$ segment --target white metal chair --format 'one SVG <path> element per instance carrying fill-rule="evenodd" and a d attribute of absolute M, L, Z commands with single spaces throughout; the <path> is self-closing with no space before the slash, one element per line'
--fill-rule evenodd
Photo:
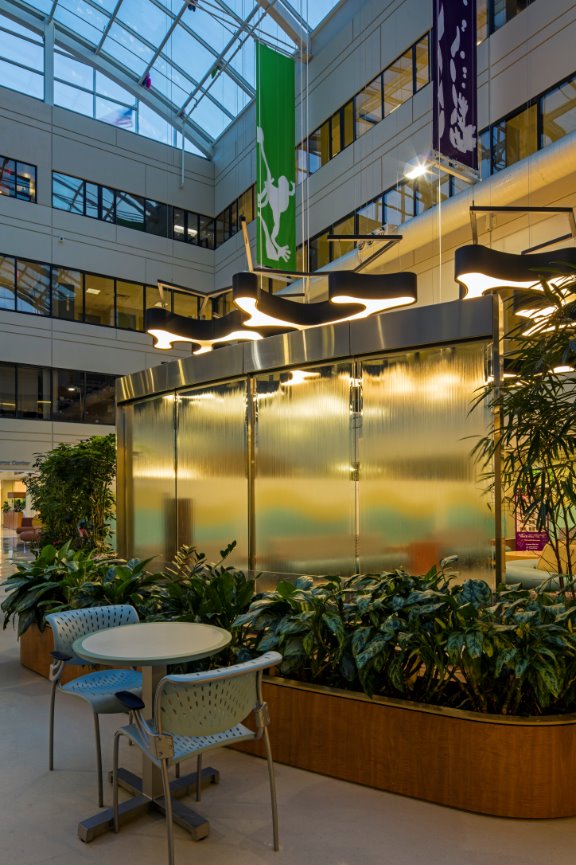
<path fill-rule="evenodd" d="M 129 605 L 111 605 L 49 614 L 45 618 L 53 631 L 54 648 L 50 670 L 50 679 L 52 683 L 49 724 L 49 769 L 54 769 L 54 713 L 56 690 L 79 697 L 88 703 L 93 711 L 98 775 L 98 805 L 103 808 L 103 781 L 99 715 L 127 712 L 115 695 L 118 690 L 124 689 L 140 696 L 142 687 L 142 675 L 134 669 L 107 669 L 82 675 L 63 685 L 60 681 L 65 667 L 70 664 L 87 665 L 88 661 L 74 656 L 72 647 L 75 640 L 91 633 L 113 627 L 137 623 L 139 618 L 135 608 Z"/>
<path fill-rule="evenodd" d="M 200 801 L 201 789 L 202 752 L 245 740 L 264 740 L 268 766 L 272 814 L 274 850 L 279 850 L 277 808 L 274 770 L 267 727 L 269 723 L 268 707 L 262 698 L 262 671 L 280 663 L 283 657 L 275 652 L 269 652 L 256 659 L 229 667 L 194 674 L 165 676 L 159 683 L 155 695 L 153 721 L 147 724 L 142 714 L 145 704 L 128 693 L 116 694 L 127 710 L 132 711 L 134 722 L 119 729 L 115 734 L 113 784 L 114 829 L 118 832 L 119 824 L 118 801 L 118 761 L 120 737 L 124 735 L 143 752 L 145 756 L 161 770 L 166 817 L 169 865 L 174 864 L 172 805 L 168 772 L 169 766 L 192 757 L 197 757 L 196 799 Z M 242 723 L 252 712 L 256 730 L 250 729 Z"/>

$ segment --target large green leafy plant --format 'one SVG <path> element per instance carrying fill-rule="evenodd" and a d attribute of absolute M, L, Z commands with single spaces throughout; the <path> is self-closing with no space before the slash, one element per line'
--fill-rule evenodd
<path fill-rule="evenodd" d="M 39 514 L 42 524 L 42 542 L 58 546 L 70 541 L 72 547 L 92 547 L 99 550 L 105 549 L 110 533 L 110 525 L 114 512 L 114 499 L 112 487 L 116 469 L 115 436 L 111 434 L 106 436 L 95 436 L 73 445 L 61 444 L 49 452 L 39 455 L 34 464 L 34 473 L 27 478 L 26 483 L 33 507 Z"/>
<path fill-rule="evenodd" d="M 126 562 L 112 555 L 99 555 L 93 550 L 76 550 L 68 543 L 58 549 L 51 545 L 43 546 L 35 560 L 17 563 L 17 570 L 3 584 L 7 594 L 0 607 L 4 615 L 4 629 L 13 620 L 17 621 L 19 637 L 34 623 L 43 630 L 45 614 L 61 610 L 120 603 L 129 603 L 136 607 L 141 617 L 157 609 L 157 601 L 151 588 L 156 584 L 155 575 L 146 573 L 145 569 L 147 562 L 135 559 Z"/>
<path fill-rule="evenodd" d="M 504 503 L 509 511 L 534 520 L 538 529 L 548 531 L 558 574 L 576 575 L 576 398 L 576 301 L 567 286 L 557 287 L 543 280 L 541 293 L 531 292 L 516 300 L 517 307 L 528 304 L 533 307 L 536 297 L 545 313 L 534 321 L 517 318 L 506 334 L 504 362 L 505 376 L 501 382 L 489 382 L 480 392 L 478 402 L 486 402 L 500 419 L 495 434 L 489 434 L 480 439 L 475 448 L 475 455 L 491 476 L 495 455 L 500 456 Z"/>
<path fill-rule="evenodd" d="M 435 568 L 423 578 L 410 576 L 402 572 L 334 578 L 318 583 L 309 578 L 280 583 L 274 591 L 257 595 L 247 612 L 236 619 L 235 626 L 243 630 L 246 646 L 254 653 L 274 649 L 284 654 L 279 674 L 297 680 L 353 690 L 364 690 L 367 694 L 402 698 L 484 712 L 533 715 L 576 710 L 576 638 L 573 627 L 576 610 L 573 598 L 565 593 L 551 596 L 544 588 L 533 592 L 516 585 L 494 595 L 486 582 L 473 579 L 457 585 Z"/>

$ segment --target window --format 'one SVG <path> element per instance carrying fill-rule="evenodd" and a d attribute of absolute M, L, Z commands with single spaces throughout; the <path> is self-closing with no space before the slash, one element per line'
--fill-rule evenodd
<path fill-rule="evenodd" d="M 36 202 L 36 167 L 30 164 L 24 163 L 5 157 L 0 157 L 0 195 L 5 195 L 9 197 L 13 197 L 30 202 Z"/>
<path fill-rule="evenodd" d="M 146 232 L 159 236 L 168 237 L 168 206 L 164 204 L 146 199 L 145 204 L 145 220 Z"/>
<path fill-rule="evenodd" d="M 238 213 L 239 217 L 244 216 L 248 224 L 254 219 L 254 197 L 255 187 L 253 185 L 241 195 L 238 200 Z"/>
<path fill-rule="evenodd" d="M 491 165 L 490 128 L 487 128 L 479 133 L 478 144 L 479 149 L 478 156 L 478 162 L 481 178 L 484 179 L 490 176 L 491 170 Z"/>
<path fill-rule="evenodd" d="M 429 37 L 427 33 L 414 47 L 414 92 L 417 92 L 430 82 L 429 55 Z"/>
<path fill-rule="evenodd" d="M 52 267 L 52 315 L 58 318 L 70 320 L 82 321 L 84 313 L 83 284 L 83 278 L 81 272 L 59 267 Z"/>
<path fill-rule="evenodd" d="M 16 186 L 15 182 L 16 172 L 16 165 L 15 160 L 2 157 L 0 159 L 0 194 L 11 197 L 15 197 L 15 190 Z"/>
<path fill-rule="evenodd" d="M 488 36 L 488 0 L 477 0 L 476 24 L 477 30 L 477 45 L 484 41 Z"/>
<path fill-rule="evenodd" d="M 52 206 L 55 208 L 78 214 L 84 214 L 84 181 L 67 175 L 54 172 L 52 176 Z"/>
<path fill-rule="evenodd" d="M 309 171 L 311 175 L 330 160 L 330 121 L 326 121 L 321 127 L 311 134 L 308 142 L 309 164 Z"/>
<path fill-rule="evenodd" d="M 144 200 L 142 197 L 123 192 L 116 192 L 116 225 L 139 230 L 144 230 L 145 226 L 144 215 Z"/>
<path fill-rule="evenodd" d="M 317 270 L 330 262 L 330 244 L 327 239 L 328 237 L 328 232 L 325 232 L 312 239 L 309 246 L 310 266 L 311 271 Z"/>
<path fill-rule="evenodd" d="M 15 310 L 15 258 L 8 256 L 0 256 L 0 309 Z"/>
<path fill-rule="evenodd" d="M 398 226 L 414 216 L 414 195 L 412 185 L 408 183 L 402 183 L 384 193 L 384 205 L 385 223 L 389 225 L 394 225 Z"/>
<path fill-rule="evenodd" d="M 53 417 L 58 420 L 65 421 L 81 422 L 83 410 L 84 373 L 73 370 L 53 370 L 54 383 L 53 390 Z"/>
<path fill-rule="evenodd" d="M 199 227 L 198 242 L 200 246 L 210 249 L 214 249 L 214 228 L 215 230 L 214 220 L 209 217 L 199 216 Z"/>
<path fill-rule="evenodd" d="M 543 147 L 576 130 L 576 78 L 560 85 L 542 97 L 541 102 L 542 126 L 542 137 L 539 145 Z"/>
<path fill-rule="evenodd" d="M 120 328 L 140 331 L 144 331 L 144 288 L 143 284 L 120 280 L 116 280 L 116 326 Z"/>
<path fill-rule="evenodd" d="M 16 367 L 11 364 L 0 363 L 0 417 L 14 417 L 16 413 Z"/>
<path fill-rule="evenodd" d="M 329 241 L 331 261 L 338 258 L 354 250 L 355 246 L 354 241 L 339 241 Z M 355 234 L 355 215 L 351 214 L 333 225 L 332 230 L 333 234 L 351 235 Z"/>
<path fill-rule="evenodd" d="M 110 326 L 114 326 L 115 322 L 114 299 L 114 280 L 111 278 L 99 276 L 92 274 L 85 274 L 85 321 L 92 324 Z"/>
<path fill-rule="evenodd" d="M 492 22 L 491 32 L 498 29 L 530 5 L 533 0 L 492 0 L 493 4 L 492 15 Z"/>
<path fill-rule="evenodd" d="M 148 285 L 146 288 L 145 298 L 147 310 L 153 308 L 164 308 L 172 312 L 172 290 L 164 288 L 161 295 L 157 286 L 152 286 Z"/>
<path fill-rule="evenodd" d="M 518 112 L 514 115 L 493 125 L 492 130 L 492 170 L 496 172 L 511 165 L 537 151 L 537 106 L 534 104 Z"/>
<path fill-rule="evenodd" d="M 449 195 L 450 185 L 450 179 L 448 175 L 443 174 L 438 178 L 432 178 L 429 180 L 424 177 L 418 179 L 414 186 L 415 210 L 417 216 L 434 206 L 438 203 L 439 185 L 440 182 L 440 190 L 441 200 L 447 199 Z"/>
<path fill-rule="evenodd" d="M 382 120 L 383 114 L 382 77 L 380 74 L 355 97 L 355 116 L 356 138 L 362 135 Z"/>
<path fill-rule="evenodd" d="M 174 306 L 173 311 L 178 314 L 195 319 L 199 318 L 199 308 L 200 298 L 196 295 L 189 293 L 179 292 L 175 291 L 173 295 L 173 302 Z"/>
<path fill-rule="evenodd" d="M 18 258 L 16 272 L 16 284 L 17 292 L 16 307 L 17 311 L 45 315 L 50 315 L 50 265 L 28 261 Z"/>
<path fill-rule="evenodd" d="M 51 413 L 50 378 L 48 370 L 37 367 L 21 365 L 17 369 L 17 416 L 25 418 L 49 420 Z"/>
<path fill-rule="evenodd" d="M 113 376 L 86 371 L 84 387 L 84 404 L 83 421 L 87 423 L 105 424 L 114 425 L 115 421 L 115 380 Z"/>
<path fill-rule="evenodd" d="M 388 115 L 405 102 L 413 95 L 413 76 L 412 49 L 409 49 L 384 71 L 384 116 Z"/>
<path fill-rule="evenodd" d="M 211 318 L 219 318 L 231 312 L 234 307 L 232 299 L 232 292 L 226 292 L 211 298 L 209 302 L 211 307 Z"/>
<path fill-rule="evenodd" d="M 357 212 L 358 218 L 358 234 L 369 234 L 376 229 L 381 227 L 384 221 L 383 217 L 382 198 L 380 197 L 360 208 Z"/>

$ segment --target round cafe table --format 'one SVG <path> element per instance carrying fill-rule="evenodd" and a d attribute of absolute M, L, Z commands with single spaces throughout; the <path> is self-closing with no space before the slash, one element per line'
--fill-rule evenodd
<path fill-rule="evenodd" d="M 90 662 L 118 667 L 127 666 L 138 666 L 142 668 L 143 682 L 142 696 L 148 716 L 152 717 L 153 699 L 157 684 L 166 673 L 166 666 L 213 656 L 230 644 L 231 634 L 223 629 L 211 625 L 182 622 L 153 622 L 127 625 L 98 631 L 78 639 L 73 644 L 74 654 Z M 151 809 L 164 811 L 160 770 L 143 757 L 141 778 L 125 769 L 119 769 L 119 784 L 133 794 L 133 798 L 120 805 L 120 822 L 125 822 Z M 207 836 L 209 828 L 206 820 L 179 802 L 173 802 L 174 821 L 187 830 L 196 841 Z M 80 839 L 87 842 L 113 828 L 113 813 L 110 807 L 79 823 L 78 831 Z M 186 795 L 196 789 L 196 772 L 174 779 L 171 785 L 173 798 Z M 217 770 L 208 767 L 202 770 L 202 784 L 217 783 L 219 776 Z"/>

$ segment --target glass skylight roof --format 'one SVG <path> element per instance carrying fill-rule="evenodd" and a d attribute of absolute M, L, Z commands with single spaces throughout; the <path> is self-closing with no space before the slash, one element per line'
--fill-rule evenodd
<path fill-rule="evenodd" d="M 0 0 L 0 11 L 26 26 L 44 33 L 46 25 L 53 21 L 56 43 L 114 80 L 183 132 L 187 138 L 206 155 L 210 155 L 213 143 L 255 95 L 255 40 L 260 40 L 291 55 L 305 45 L 308 36 L 342 0 Z"/>

